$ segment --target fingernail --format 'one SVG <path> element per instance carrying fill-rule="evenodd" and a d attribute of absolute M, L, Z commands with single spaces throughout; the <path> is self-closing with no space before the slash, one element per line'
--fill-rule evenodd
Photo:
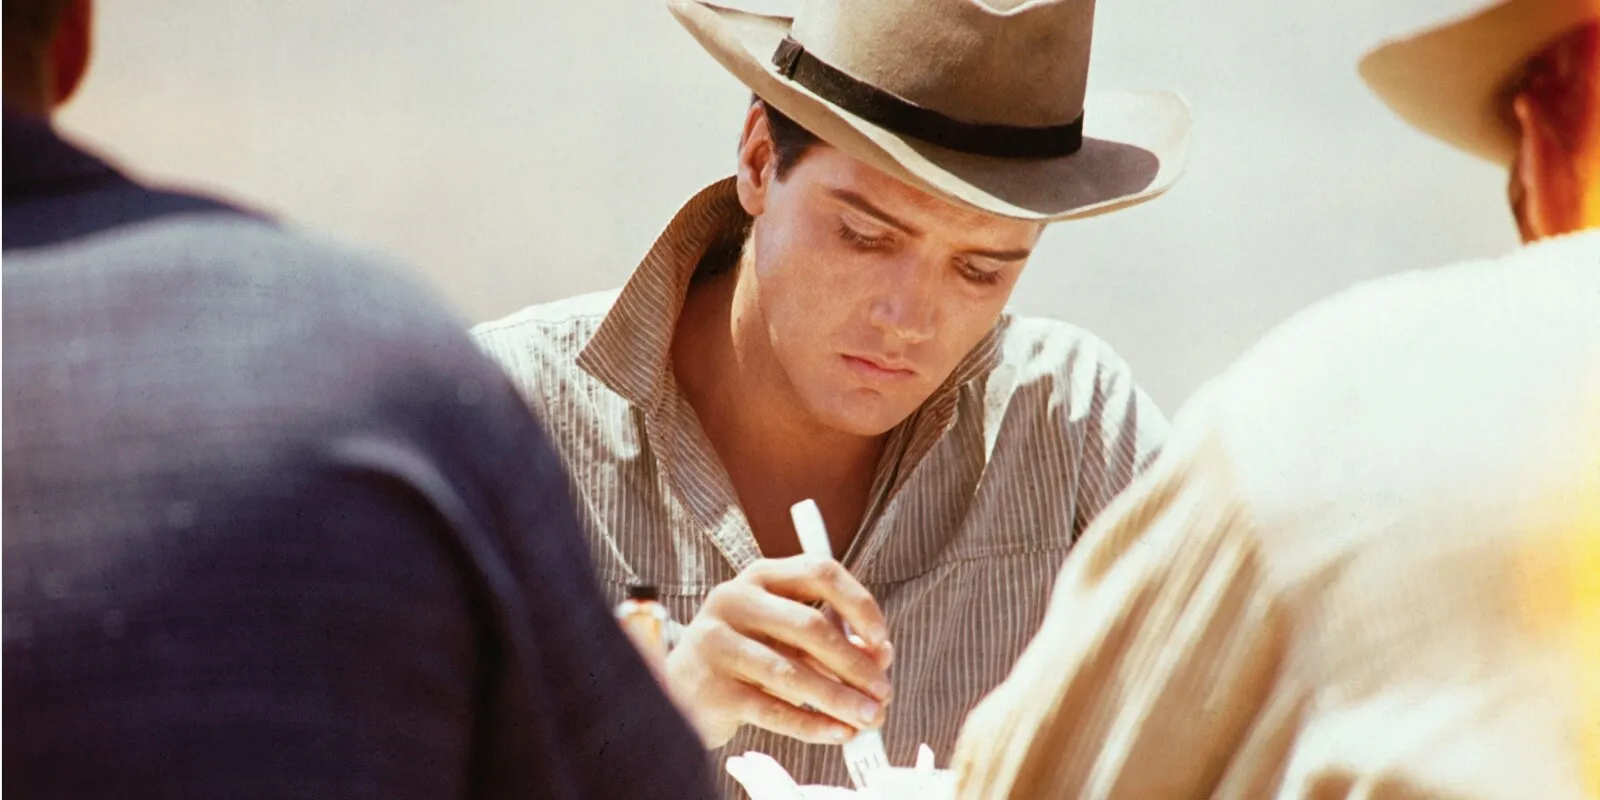
<path fill-rule="evenodd" d="M 891 664 L 894 660 L 895 650 L 891 642 L 885 641 L 879 649 L 885 665 Z"/>
<path fill-rule="evenodd" d="M 881 707 L 878 703 L 870 701 L 864 701 L 859 708 L 859 717 L 862 722 L 869 724 L 875 723 L 881 711 Z"/>
<path fill-rule="evenodd" d="M 848 728 L 840 727 L 831 727 L 828 732 L 829 737 L 837 742 L 844 742 L 849 740 L 853 734 L 853 730 Z"/>
<path fill-rule="evenodd" d="M 883 680 L 872 683 L 869 689 L 870 693 L 881 700 L 887 699 L 892 691 L 892 687 L 888 681 Z"/>
<path fill-rule="evenodd" d="M 888 639 L 888 633 L 886 629 L 880 626 L 873 625 L 864 633 L 869 642 L 879 646 L 887 643 Z"/>

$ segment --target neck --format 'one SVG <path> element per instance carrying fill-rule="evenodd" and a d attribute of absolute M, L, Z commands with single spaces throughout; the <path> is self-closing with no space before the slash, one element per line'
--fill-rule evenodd
<path fill-rule="evenodd" d="M 47 117 L 52 109 L 48 100 L 54 93 L 53 75 L 41 65 L 45 56 L 26 43 L 17 41 L 8 35 L 5 42 L 3 93 L 5 106 L 12 111 L 38 117 Z"/>
<path fill-rule="evenodd" d="M 799 552 L 787 520 L 787 507 L 806 498 L 817 499 L 840 555 L 865 514 L 874 473 L 888 435 L 867 437 L 845 433 L 823 426 L 805 411 L 789 386 L 788 379 L 772 357 L 769 340 L 741 268 L 696 281 L 688 291 L 671 346 L 675 378 L 698 417 L 710 443 L 727 470 L 764 553 L 770 556 Z"/>
<path fill-rule="evenodd" d="M 44 120 L 48 120 L 51 110 L 38 93 L 15 89 L 7 87 L 4 96 L 4 105 L 6 110 L 10 112 Z"/>

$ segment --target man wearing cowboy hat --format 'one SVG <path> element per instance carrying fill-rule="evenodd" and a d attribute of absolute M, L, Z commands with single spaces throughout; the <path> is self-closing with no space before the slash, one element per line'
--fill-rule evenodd
<path fill-rule="evenodd" d="M 1561 798 L 1600 797 L 1600 4 L 1590 0 L 1509 0 L 1376 50 L 1362 62 L 1362 76 L 1402 117 L 1439 138 L 1510 167 L 1512 206 L 1527 246 L 1504 258 L 1380 279 L 1319 304 L 1276 330 L 1185 407 L 1157 464 L 1100 517 L 1062 571 L 1045 624 L 1007 681 L 972 713 L 956 751 L 963 796 L 978 798 Z"/>
<path fill-rule="evenodd" d="M 1004 306 L 1045 224 L 1123 208 L 1156 197 L 1179 176 L 1187 148 L 1188 107 L 1169 92 L 1085 94 L 1093 0 L 889 0 L 809 3 L 795 20 L 721 9 L 695 0 L 671 0 L 670 9 L 697 40 L 757 96 L 745 115 L 735 175 L 704 189 L 677 214 L 621 292 L 534 307 L 475 331 L 552 429 L 569 464 L 604 586 L 619 599 L 630 581 L 654 583 L 678 620 L 691 620 L 667 664 L 668 683 L 712 747 L 769 752 L 803 782 L 845 783 L 837 743 L 882 724 L 891 761 L 909 764 L 920 741 L 947 755 L 967 709 L 1003 677 L 1038 623 L 1054 572 L 1086 522 L 1154 456 L 1164 420 L 1106 344 L 1067 324 L 1007 315 Z M 802 557 L 788 509 L 807 497 L 818 501 L 841 566 Z M 858 648 L 815 608 L 818 601 L 835 609 L 865 640 Z"/>

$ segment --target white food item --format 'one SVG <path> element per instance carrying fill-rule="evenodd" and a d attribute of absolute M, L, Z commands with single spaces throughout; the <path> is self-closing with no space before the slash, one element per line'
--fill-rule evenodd
<path fill-rule="evenodd" d="M 952 771 L 935 769 L 933 752 L 925 744 L 919 748 L 916 767 L 892 767 L 873 774 L 870 789 L 860 791 L 834 786 L 799 785 L 781 764 L 765 754 L 753 751 L 727 759 L 726 769 L 741 785 L 753 800 L 909 800 L 947 800 L 955 796 L 956 776 Z"/>

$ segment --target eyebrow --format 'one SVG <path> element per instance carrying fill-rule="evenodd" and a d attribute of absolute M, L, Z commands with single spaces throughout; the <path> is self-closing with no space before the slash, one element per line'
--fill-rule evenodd
<path fill-rule="evenodd" d="M 827 195 L 847 204 L 889 226 L 909 236 L 920 236 L 922 232 L 910 224 L 900 220 L 873 205 L 866 198 L 855 192 L 844 189 L 832 188 L 827 191 Z"/>
<path fill-rule="evenodd" d="M 1024 249 L 997 251 L 980 249 L 964 251 L 964 254 L 1002 262 L 1021 262 L 1027 260 L 1033 251 Z"/>
<path fill-rule="evenodd" d="M 846 189 L 833 188 L 826 191 L 829 196 L 846 204 L 909 236 L 916 237 L 922 235 L 922 231 L 914 226 L 897 218 L 877 207 L 860 194 Z M 964 254 L 1001 262 L 1021 262 L 1029 258 L 1033 252 L 1029 249 L 997 250 L 976 249 L 964 251 Z"/>

